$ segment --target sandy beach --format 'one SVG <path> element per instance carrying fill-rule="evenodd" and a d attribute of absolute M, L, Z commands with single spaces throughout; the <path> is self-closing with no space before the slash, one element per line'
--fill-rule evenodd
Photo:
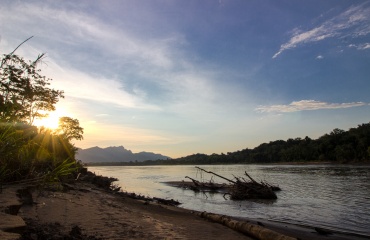
<path fill-rule="evenodd" d="M 18 218 L 14 227 L 4 227 L 5 223 L 0 221 L 1 239 L 298 239 L 365 239 L 361 237 L 336 233 L 320 234 L 313 229 L 266 221 L 247 221 L 248 226 L 260 232 L 259 238 L 248 232 L 236 231 L 224 224 L 211 221 L 216 215 L 201 213 L 159 203 L 151 199 L 136 199 L 129 194 L 100 188 L 89 182 L 78 181 L 64 185 L 63 190 L 56 190 L 51 188 L 43 189 L 37 189 L 31 185 L 4 185 L 0 198 L 0 209 L 3 214 Z M 239 224 L 243 221 L 237 222 L 232 220 L 233 224 Z"/>

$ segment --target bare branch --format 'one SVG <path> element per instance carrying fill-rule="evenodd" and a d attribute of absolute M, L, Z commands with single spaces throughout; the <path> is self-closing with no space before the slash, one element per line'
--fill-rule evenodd
<path fill-rule="evenodd" d="M 9 54 L 8 55 L 9 57 L 12 56 L 17 49 L 26 42 L 32 38 L 34 37 L 33 36 L 29 37 L 29 38 L 25 40 L 20 44 Z M 6 58 L 5 57 L 1 63 L 0 67 L 1 69 L 6 61 Z"/>
<path fill-rule="evenodd" d="M 29 37 L 29 38 L 25 40 L 14 49 L 13 52 L 10 53 L 10 55 L 13 55 L 14 53 L 19 47 L 32 38 L 34 37 L 33 36 Z"/>

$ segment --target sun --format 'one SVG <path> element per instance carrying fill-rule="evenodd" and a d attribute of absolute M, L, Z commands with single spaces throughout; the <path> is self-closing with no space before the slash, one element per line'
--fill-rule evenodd
<path fill-rule="evenodd" d="M 58 128 L 59 118 L 65 116 L 66 116 L 63 110 L 54 110 L 56 111 L 49 112 L 47 117 L 39 119 L 37 119 L 34 121 L 34 125 L 38 127 L 42 127 L 42 126 L 49 129 L 54 130 Z"/>

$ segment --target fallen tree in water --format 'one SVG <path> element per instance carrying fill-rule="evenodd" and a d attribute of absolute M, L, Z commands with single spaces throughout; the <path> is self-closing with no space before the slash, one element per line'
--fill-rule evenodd
<path fill-rule="evenodd" d="M 256 181 L 246 172 L 245 173 L 247 179 L 243 177 L 235 177 L 234 175 L 235 180 L 232 180 L 210 171 L 208 171 L 199 167 L 195 167 L 199 170 L 206 173 L 211 174 L 225 180 L 228 184 L 215 183 L 211 181 L 207 182 L 201 182 L 192 178 L 187 176 L 185 178 L 191 179 L 191 182 L 186 182 L 184 181 L 180 184 L 174 185 L 176 186 L 188 189 L 195 191 L 206 191 L 224 193 L 224 196 L 229 195 L 231 200 L 261 199 L 277 199 L 275 192 L 281 190 L 278 186 L 274 186 L 266 182 L 261 181 L 260 183 Z"/>
<path fill-rule="evenodd" d="M 232 229 L 240 232 L 259 240 L 296 240 L 298 239 L 293 237 L 287 236 L 282 234 L 261 226 L 244 221 L 239 221 L 231 218 L 227 216 L 204 212 L 198 212 L 194 214 L 209 220 L 213 222 L 219 223 Z"/>

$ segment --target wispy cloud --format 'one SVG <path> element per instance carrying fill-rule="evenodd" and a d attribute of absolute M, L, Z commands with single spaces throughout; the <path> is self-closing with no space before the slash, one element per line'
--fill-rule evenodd
<path fill-rule="evenodd" d="M 357 107 L 366 105 L 366 103 L 362 102 L 340 103 L 332 103 L 322 102 L 314 100 L 302 100 L 300 101 L 295 101 L 287 105 L 277 105 L 265 106 L 261 106 L 255 109 L 257 111 L 263 113 L 285 113 L 303 111 L 311 110 L 330 109 L 340 109 L 344 108 Z"/>
<path fill-rule="evenodd" d="M 370 8 L 368 2 L 360 5 L 350 7 L 348 10 L 324 22 L 320 25 L 312 29 L 306 31 L 300 30 L 294 31 L 293 35 L 288 42 L 281 45 L 279 51 L 274 54 L 272 58 L 276 58 L 283 52 L 286 50 L 292 49 L 300 45 L 321 41 L 328 38 L 333 37 L 357 37 L 366 35 L 370 33 Z M 346 32 L 347 30 L 351 30 L 350 33 Z"/>
<path fill-rule="evenodd" d="M 362 44 L 352 44 L 348 45 L 348 47 L 353 48 L 355 48 L 359 50 L 363 50 L 370 49 L 370 43 L 366 43 Z"/>
<path fill-rule="evenodd" d="M 122 57 L 121 61 L 125 63 L 128 59 L 132 63 L 143 65 L 143 63 L 164 68 L 171 67 L 172 60 L 171 57 L 171 48 L 172 44 L 177 42 L 176 36 L 169 36 L 160 39 L 146 38 L 142 38 L 133 34 L 130 30 L 109 24 L 96 17 L 81 12 L 60 8 L 55 8 L 51 6 L 44 6 L 44 4 L 29 4 L 12 5 L 10 14 L 6 14 L 1 18 L 8 18 L 15 23 L 23 26 L 27 24 L 34 25 L 34 27 L 30 26 L 35 32 L 56 42 L 61 42 L 69 48 L 76 47 L 87 47 L 94 45 L 94 51 L 103 51 L 114 56 Z M 57 25 L 58 31 L 54 31 Z"/>
<path fill-rule="evenodd" d="M 48 60 L 50 64 L 46 71 L 47 75 L 52 77 L 55 81 L 55 86 L 60 89 L 64 89 L 67 97 L 71 97 L 114 104 L 122 107 L 154 110 L 163 109 L 158 104 L 164 102 L 171 110 L 181 112 L 179 106 L 193 106 L 186 109 L 203 112 L 213 100 L 217 90 L 214 84 L 216 73 L 188 59 L 186 52 L 181 50 L 186 41 L 182 35 L 171 32 L 160 37 L 150 38 L 147 34 L 141 35 L 127 28 L 123 28 L 118 25 L 107 24 L 103 19 L 79 11 L 61 7 L 56 8 L 51 5 L 33 4 L 13 4 L 9 6 L 9 11 L 1 11 L 0 18 L 8 21 L 12 21 L 14 26 L 24 26 L 29 25 L 28 31 L 35 32 L 40 36 L 50 45 L 59 44 L 64 51 L 53 49 Z M 40 52 L 46 51 L 40 45 Z M 201 106 L 205 106 L 201 111 Z"/>
<path fill-rule="evenodd" d="M 133 108 L 153 110 L 159 110 L 159 107 L 152 104 L 146 103 L 144 99 L 134 94 L 124 91 L 122 82 L 116 79 L 111 79 L 103 77 L 98 77 L 79 71 L 70 68 L 68 69 L 64 69 L 58 65 L 51 59 L 47 68 L 44 69 L 44 73 L 48 76 L 52 76 L 53 79 L 52 86 L 58 89 L 63 89 L 67 98 L 74 98 L 87 100 L 97 102 L 112 104 L 118 107 Z"/>

